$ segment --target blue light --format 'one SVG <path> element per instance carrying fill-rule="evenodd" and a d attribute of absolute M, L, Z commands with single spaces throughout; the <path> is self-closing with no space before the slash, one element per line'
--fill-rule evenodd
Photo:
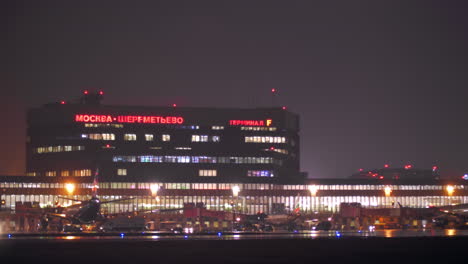
<path fill-rule="evenodd" d="M 218 236 L 222 236 L 222 233 L 220 232 L 217 233 Z"/>
<path fill-rule="evenodd" d="M 120 236 L 123 237 L 126 235 L 123 233 L 121 233 Z"/>
<path fill-rule="evenodd" d="M 336 232 L 336 236 L 339 237 L 342 235 L 337 231 Z"/>
<path fill-rule="evenodd" d="M 8 234 L 8 238 L 11 238 L 13 236 L 10 234 Z"/>
<path fill-rule="evenodd" d="M 462 179 L 467 180 L 468 180 L 468 174 L 465 174 L 462 178 Z"/>
<path fill-rule="evenodd" d="M 186 235 L 183 237 L 186 239 L 189 237 Z"/>

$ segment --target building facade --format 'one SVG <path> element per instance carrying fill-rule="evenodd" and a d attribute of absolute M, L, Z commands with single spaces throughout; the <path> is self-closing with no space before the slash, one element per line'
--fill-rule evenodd
<path fill-rule="evenodd" d="M 91 177 L 99 167 L 100 181 L 130 182 L 137 181 L 176 182 L 241 182 L 297 184 L 302 183 L 304 178 L 299 170 L 299 116 L 281 108 L 243 109 L 164 107 L 114 106 L 99 104 L 103 94 L 86 92 L 78 102 L 59 102 L 28 110 L 27 175 L 43 178 L 53 177 L 65 180 L 81 177 Z"/>
<path fill-rule="evenodd" d="M 127 197 L 134 197 L 130 200 L 116 203 L 103 204 L 102 208 L 107 213 L 114 213 L 138 211 L 150 208 L 155 209 L 166 209 L 181 208 L 187 203 L 203 203 L 207 209 L 221 211 L 233 211 L 248 214 L 254 214 L 258 212 L 264 212 L 268 214 L 279 214 L 288 213 L 297 208 L 304 213 L 318 212 L 323 213 L 338 213 L 341 203 L 360 203 L 363 208 L 398 208 L 399 204 L 406 207 L 423 208 L 468 203 L 468 183 L 462 180 L 454 181 L 429 180 L 423 181 L 395 181 L 336 179 L 315 179 L 303 184 L 293 185 L 261 183 L 207 183 L 153 182 L 149 181 L 137 182 L 99 182 L 98 196 L 103 200 L 112 200 Z M 38 177 L 18 176 L 6 176 L 0 178 L 1 199 L 5 201 L 4 207 L 14 209 L 17 203 L 38 203 L 41 207 L 54 206 L 58 203 L 65 206 L 71 202 L 61 197 L 83 200 L 89 199 L 93 183 L 81 178 L 73 182 L 75 186 L 74 191 L 67 190 L 66 185 L 72 181 L 63 182 L 53 178 L 42 180 Z"/>
<path fill-rule="evenodd" d="M 140 211 L 149 208 L 166 209 L 181 208 L 188 203 L 203 203 L 207 209 L 219 211 L 234 211 L 246 214 L 261 212 L 269 214 L 282 214 L 298 208 L 305 213 L 323 212 L 337 213 L 342 203 L 359 203 L 365 208 L 391 208 L 400 205 L 420 208 L 468 203 L 468 183 L 462 180 L 454 181 L 443 181 L 435 177 L 412 177 L 412 168 L 379 170 L 363 172 L 350 179 L 306 179 L 299 169 L 299 116 L 280 108 L 256 109 L 226 109 L 163 107 L 108 106 L 100 104 L 103 94 L 86 92 L 78 102 L 58 102 L 28 111 L 27 176 L 0 176 L 0 193 L 3 207 L 15 210 L 16 205 L 23 203 L 38 204 L 42 207 L 70 204 L 64 197 L 80 200 L 89 199 L 94 184 L 94 176 L 99 169 L 99 199 L 111 200 L 129 197 L 134 199 L 102 205 L 102 209 L 108 213 Z M 432 176 L 439 174 L 435 170 L 428 173 Z M 74 187 L 72 191 L 66 188 L 71 183 Z"/>

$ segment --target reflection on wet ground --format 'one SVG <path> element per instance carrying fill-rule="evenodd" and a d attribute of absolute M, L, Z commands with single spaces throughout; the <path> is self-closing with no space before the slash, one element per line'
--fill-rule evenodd
<path fill-rule="evenodd" d="M 429 230 L 410 230 L 393 229 L 389 230 L 363 231 L 315 231 L 289 232 L 254 233 L 232 232 L 222 232 L 206 234 L 176 234 L 156 232 L 151 232 L 129 233 L 124 232 L 118 233 L 31 233 L 20 233 L 0 234 L 0 239 L 17 240 L 27 239 L 54 240 L 128 240 L 185 240 L 189 239 L 206 240 L 234 240 L 257 239 L 293 239 L 328 238 L 355 237 L 362 237 L 366 238 L 371 237 L 397 238 L 412 237 L 468 237 L 468 230 L 445 229 L 441 230 L 427 229 Z"/>

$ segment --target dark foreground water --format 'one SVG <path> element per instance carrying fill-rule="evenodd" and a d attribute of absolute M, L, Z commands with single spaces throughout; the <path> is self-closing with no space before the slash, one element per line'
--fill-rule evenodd
<path fill-rule="evenodd" d="M 287 238 L 224 240 L 187 238 L 178 240 L 141 239 L 72 239 L 5 239 L 0 241 L 0 263 L 83 263 L 103 263 L 107 264 L 118 263 L 233 263 L 390 263 L 466 263 L 468 254 L 468 237 L 463 236 L 445 237 L 396 237 L 398 238 L 342 236 L 342 237 L 297 238 L 293 239 Z"/>

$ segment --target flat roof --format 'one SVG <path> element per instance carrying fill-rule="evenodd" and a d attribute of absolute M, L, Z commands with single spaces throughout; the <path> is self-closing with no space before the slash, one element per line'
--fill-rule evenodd
<path fill-rule="evenodd" d="M 262 184 L 285 185 L 364 185 L 445 185 L 449 184 L 468 185 L 468 181 L 460 179 L 441 179 L 437 180 L 433 179 L 407 179 L 401 180 L 357 179 L 346 179 L 336 178 L 330 179 L 322 178 L 318 179 L 306 179 L 304 184 L 288 184 L 266 183 L 262 183 L 236 182 L 239 184 Z M 21 176 L 0 176 L 0 182 L 17 183 L 64 183 L 68 182 L 79 183 L 89 183 L 93 182 L 93 177 L 47 177 L 25 176 L 19 175 Z M 138 181 L 123 181 L 120 179 L 116 179 L 116 181 L 103 180 L 98 182 L 133 182 L 138 183 L 155 182 L 155 178 L 149 178 L 147 179 L 141 179 Z M 216 183 L 219 184 L 235 184 L 232 182 L 226 182 L 224 183 Z M 213 183 L 209 182 L 201 181 L 193 183 Z M 179 183 L 177 182 L 160 182 L 163 183 Z M 179 182 L 183 184 L 187 182 Z"/>

